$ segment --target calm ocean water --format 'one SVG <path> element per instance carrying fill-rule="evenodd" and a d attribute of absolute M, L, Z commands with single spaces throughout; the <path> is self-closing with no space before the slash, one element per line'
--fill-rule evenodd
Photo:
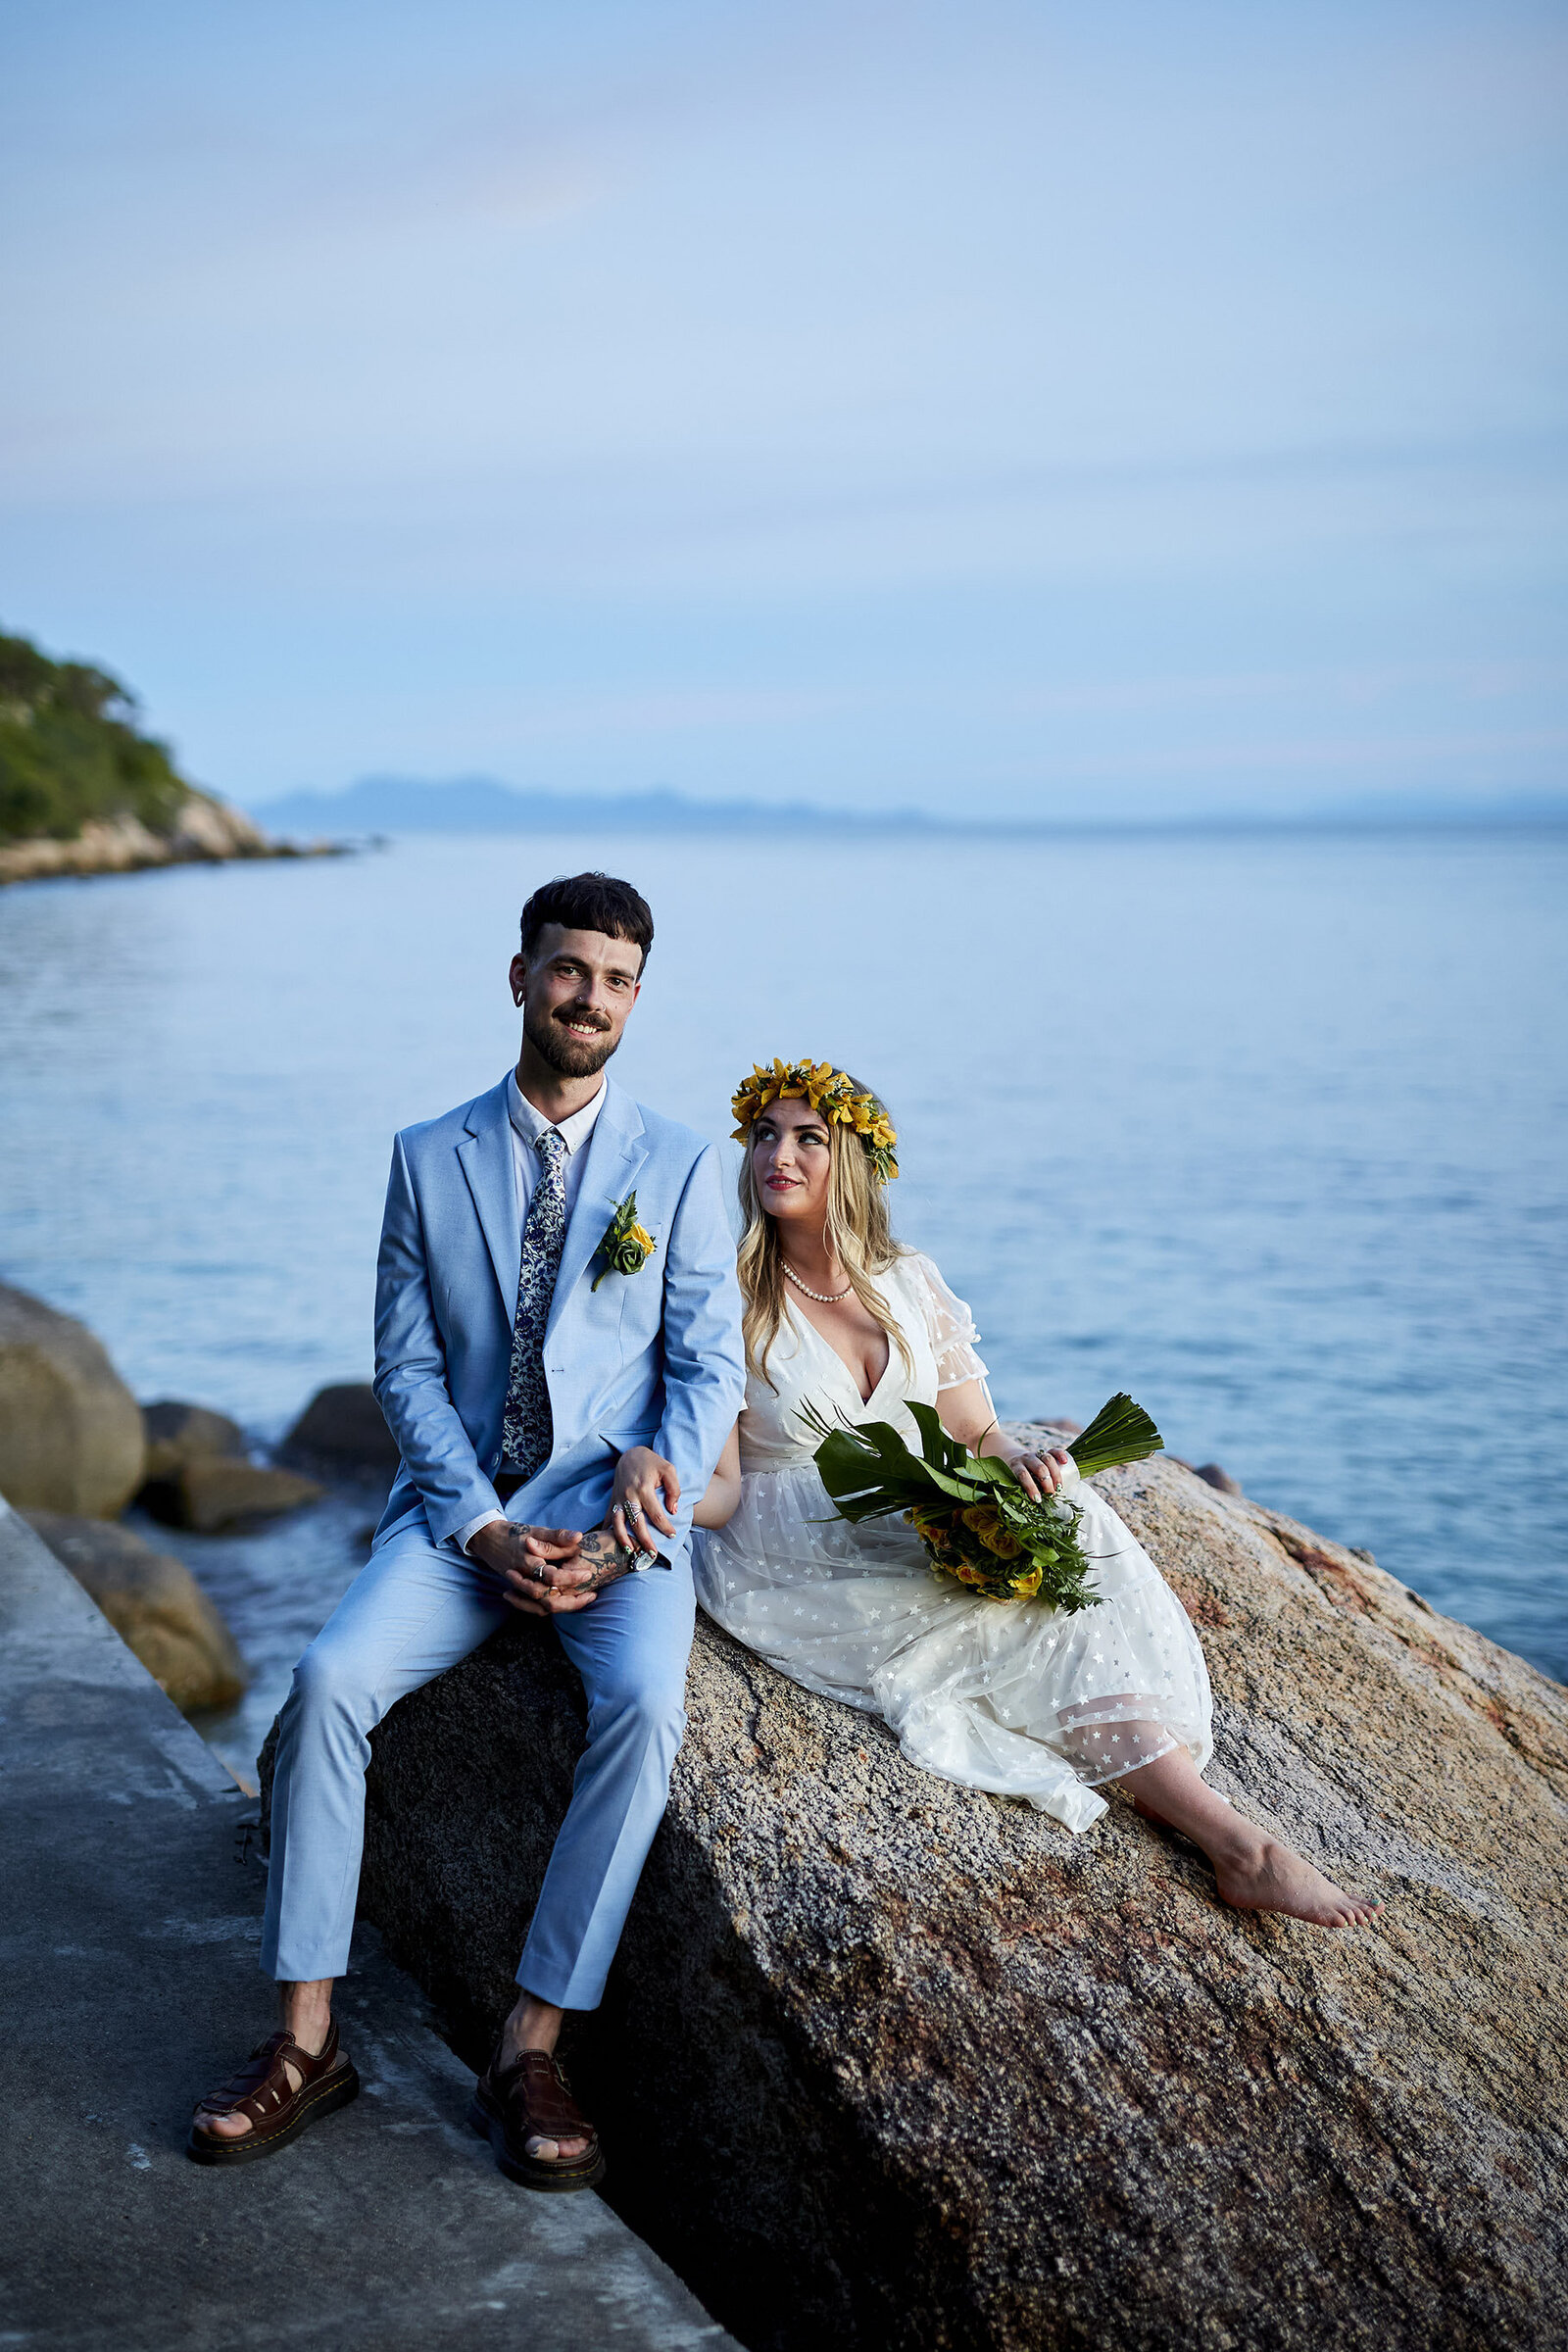
<path fill-rule="evenodd" d="M 1568 1675 L 1568 1506 L 1564 1499 L 1568 1120 L 1568 838 L 1546 835 L 1069 840 L 1051 847 L 416 839 L 365 858 L 30 886 L 0 895 L 0 1273 L 90 1322 L 140 1396 L 181 1396 L 227 1409 L 267 1443 L 322 1381 L 368 1376 L 373 1258 L 391 1132 L 491 1085 L 515 1053 L 506 974 L 520 900 L 539 878 L 593 862 L 632 874 L 653 902 L 660 934 L 616 1074 L 647 1100 L 715 1138 L 728 1134 L 727 1095 L 754 1057 L 809 1053 L 841 1061 L 886 1094 L 903 1132 L 897 1219 L 975 1306 L 1003 1413 L 1090 1415 L 1113 1388 L 1128 1387 L 1187 1459 L 1222 1461 L 1253 1494 L 1376 1556 L 1420 1592 L 1560 1676 Z M 259 1680 L 219 1745 L 251 1756 L 298 1648 L 355 1568 L 373 1499 L 348 1497 L 259 1540 L 177 1543 L 228 1612 Z"/>

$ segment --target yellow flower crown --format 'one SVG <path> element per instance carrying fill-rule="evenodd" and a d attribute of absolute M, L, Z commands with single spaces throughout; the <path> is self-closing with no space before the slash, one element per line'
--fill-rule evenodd
<path fill-rule="evenodd" d="M 776 1100 L 805 1100 L 827 1123 L 848 1126 L 858 1135 L 878 1178 L 884 1184 L 898 1177 L 899 1170 L 894 1152 L 898 1136 L 883 1106 L 872 1094 L 858 1090 L 852 1079 L 829 1062 L 813 1063 L 808 1057 L 787 1065 L 776 1057 L 771 1065 L 758 1064 L 732 1097 L 732 1114 L 738 1121 L 733 1140 L 745 1142 L 756 1119 Z"/>

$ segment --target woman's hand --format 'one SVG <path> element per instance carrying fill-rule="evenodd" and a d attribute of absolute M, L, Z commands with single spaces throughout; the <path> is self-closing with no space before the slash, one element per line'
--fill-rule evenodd
<path fill-rule="evenodd" d="M 976 1454 L 1000 1458 L 1012 1468 L 1027 1495 L 1040 1502 L 1056 1490 L 1070 1457 L 1060 1449 L 1038 1450 L 1024 1447 L 1003 1433 L 986 1385 L 977 1378 L 941 1392 L 938 1398 L 938 1413 L 947 1432 Z"/>
<path fill-rule="evenodd" d="M 681 1484 L 673 1464 L 646 1446 L 633 1446 L 619 1456 L 615 1469 L 611 1509 L 606 1524 L 616 1543 L 632 1550 L 656 1550 L 655 1535 L 672 1536 L 677 1532 L 673 1513 L 679 1508 Z"/>
<path fill-rule="evenodd" d="M 1031 1499 L 1043 1501 L 1060 1486 L 1062 1473 L 1071 1458 L 1064 1449 L 1038 1450 L 1018 1446 L 994 1426 L 977 1451 L 1002 1459 L 1012 1471 Z"/>

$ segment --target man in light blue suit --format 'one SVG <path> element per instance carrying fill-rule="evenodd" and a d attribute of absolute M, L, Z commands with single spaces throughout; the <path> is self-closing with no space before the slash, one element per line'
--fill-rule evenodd
<path fill-rule="evenodd" d="M 520 1993 L 469 2113 L 511 2178 L 555 2191 L 593 2185 L 605 2169 L 597 2138 L 553 2056 L 564 2010 L 595 2008 L 655 1830 L 682 1731 L 685 1673 L 695 1615 L 688 1535 L 744 1398 L 741 1306 L 716 1152 L 696 1135 L 636 1103 L 604 1074 L 638 993 L 654 926 L 646 905 L 630 885 L 595 873 L 550 884 L 529 899 L 510 978 L 525 1020 L 518 1066 L 486 1095 L 395 1140 L 376 1289 L 376 1393 L 403 1460 L 367 1567 L 300 1663 L 282 1715 L 274 1771 L 263 1967 L 281 1984 L 283 2025 L 196 2114 L 188 2146 L 198 2162 L 232 2165 L 271 2153 L 358 2091 L 330 2014 L 332 1983 L 347 1968 L 359 1875 L 369 1733 L 393 1703 L 467 1654 L 516 1609 L 550 1617 L 588 1692 L 588 1738 L 516 1973 Z M 718 1481 L 704 1517 L 724 1515 Z"/>

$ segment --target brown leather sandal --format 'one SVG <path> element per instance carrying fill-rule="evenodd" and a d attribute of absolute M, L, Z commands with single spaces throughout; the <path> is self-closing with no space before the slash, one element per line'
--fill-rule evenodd
<path fill-rule="evenodd" d="M 605 2177 L 607 2167 L 595 2129 L 576 2105 L 562 2068 L 553 2055 L 529 2050 L 509 2066 L 501 2067 L 499 2050 L 477 2084 L 466 2118 L 473 2132 L 490 2141 L 500 2171 L 529 2188 L 550 2192 L 567 2192 L 596 2186 Z M 526 2141 L 535 2136 L 555 2140 L 581 2139 L 587 2143 L 583 2153 L 572 2158 L 546 2159 L 527 2153 Z"/>
<path fill-rule="evenodd" d="M 185 2152 L 198 2164 L 220 2166 L 241 2165 L 274 2153 L 322 2117 L 351 2102 L 360 2090 L 360 2079 L 351 2061 L 338 2065 L 338 2036 L 335 2019 L 321 2052 L 312 2057 L 286 2032 L 276 2032 L 255 2047 L 248 2062 L 215 2093 L 201 2102 L 201 2110 L 246 2116 L 252 2131 L 234 2137 L 222 2137 L 193 2122 Z M 299 2089 L 290 2088 L 284 2062 L 301 2074 Z"/>

